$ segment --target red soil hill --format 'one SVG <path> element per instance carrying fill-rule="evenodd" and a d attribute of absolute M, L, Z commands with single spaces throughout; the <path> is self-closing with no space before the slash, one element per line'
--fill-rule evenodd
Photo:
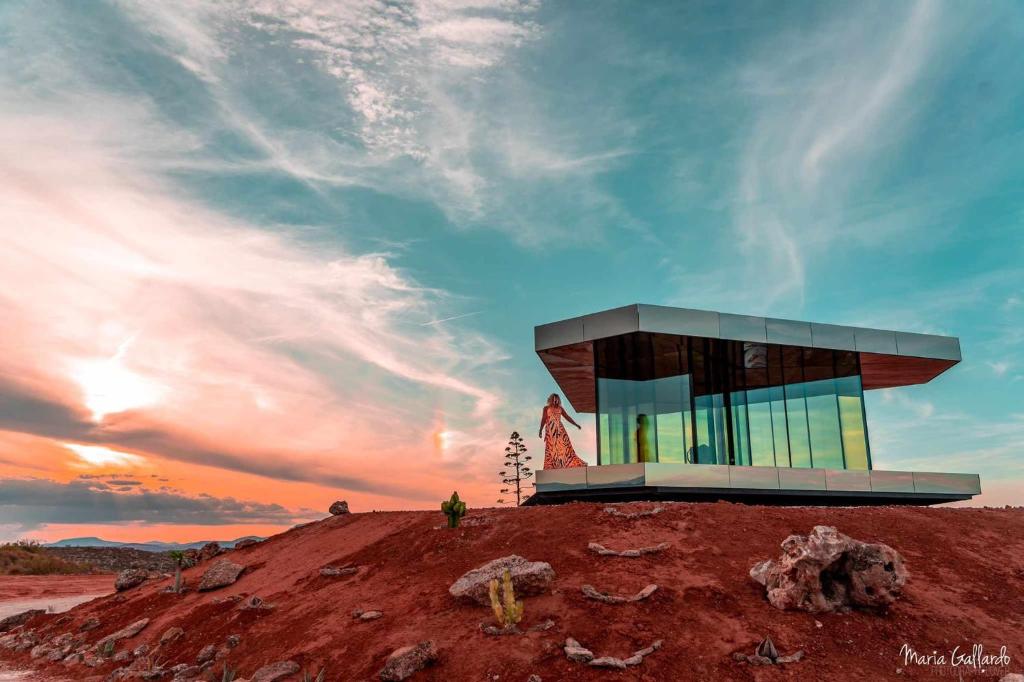
<path fill-rule="evenodd" d="M 28 626 L 53 633 L 75 632 L 86 619 L 97 616 L 103 625 L 87 633 L 91 643 L 143 617 L 152 621 L 139 635 L 118 645 L 118 651 L 155 642 L 169 628 L 180 625 L 186 635 L 158 653 L 166 665 L 193 661 L 204 646 L 223 643 L 229 634 L 242 637 L 225 661 L 245 678 L 265 664 L 291 659 L 315 673 L 326 666 L 326 680 L 375 680 L 390 651 L 431 638 L 441 651 L 437 665 L 415 675 L 416 680 L 525 682 L 532 673 L 546 680 L 774 680 L 933 679 L 936 670 L 904 662 L 899 650 L 905 643 L 926 654 L 981 644 L 992 653 L 1004 645 L 1013 661 L 1007 670 L 965 673 L 972 679 L 999 679 L 991 673 L 1024 672 L 1024 509 L 879 508 L 791 508 L 681 503 L 664 505 L 665 512 L 632 520 L 608 514 L 600 504 L 471 511 L 458 530 L 446 529 L 441 512 L 396 512 L 343 515 L 301 527 L 224 556 L 247 567 L 236 584 L 210 592 L 193 591 L 209 561 L 186 572 L 187 593 L 163 593 L 170 580 L 151 581 L 122 594 L 98 599 L 61 616 L 39 616 Z M 889 544 L 903 555 L 911 575 L 903 596 L 886 615 L 782 612 L 771 606 L 747 572 L 756 561 L 780 555 L 779 543 L 790 534 L 806 534 L 816 525 L 832 525 L 856 539 Z M 484 635 L 479 625 L 492 619 L 487 608 L 456 604 L 447 589 L 465 571 L 509 553 L 550 563 L 556 574 L 553 593 L 525 599 L 524 629 L 551 618 L 552 629 L 502 637 Z M 569 635 L 600 656 L 625 657 L 661 638 L 665 646 L 625 672 L 595 669 L 567 660 L 561 647 Z M 762 636 L 770 634 L 783 655 L 802 648 L 804 660 L 783 666 L 755 667 L 732 660 L 732 652 L 751 653 Z M 606 593 L 633 594 L 651 582 L 661 586 L 648 600 L 610 606 L 584 598 L 579 587 L 587 583 Z M 617 550 L 670 542 L 667 551 L 638 558 L 599 557 L 586 548 L 591 540 Z M 50 665 L 49 674 L 77 679 L 105 675 L 117 665 L 97 667 Z M 258 596 L 275 607 L 269 610 L 243 610 L 230 596 Z M 363 567 L 354 575 L 323 577 L 320 567 L 351 565 Z M 351 617 L 353 609 L 380 609 L 384 617 L 366 623 Z M 30 665 L 29 655 L 0 649 L 0 658 L 17 665 Z M 633 511 L 653 506 L 634 504 L 619 508 Z"/>

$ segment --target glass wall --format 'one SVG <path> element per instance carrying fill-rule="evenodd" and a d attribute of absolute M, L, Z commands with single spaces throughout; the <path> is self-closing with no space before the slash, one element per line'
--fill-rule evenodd
<path fill-rule="evenodd" d="M 870 470 L 870 453 L 865 423 L 861 381 L 856 353 L 848 352 L 642 333 L 595 341 L 595 365 L 597 379 L 599 463 L 661 462 Z"/>

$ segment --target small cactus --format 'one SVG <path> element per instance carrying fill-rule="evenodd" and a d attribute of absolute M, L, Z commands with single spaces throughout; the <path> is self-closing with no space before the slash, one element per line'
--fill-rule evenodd
<path fill-rule="evenodd" d="M 228 668 L 226 662 L 223 667 L 221 682 L 233 682 L 235 678 L 236 671 Z"/>
<path fill-rule="evenodd" d="M 466 504 L 460 500 L 457 492 L 454 491 L 450 499 L 441 503 L 441 510 L 448 517 L 448 528 L 455 528 L 459 526 L 459 521 L 466 513 Z"/>
<path fill-rule="evenodd" d="M 314 679 L 309 671 L 304 671 L 303 676 L 303 682 L 324 682 L 325 678 L 326 668 L 322 668 L 317 676 Z"/>
<path fill-rule="evenodd" d="M 510 571 L 506 569 L 503 574 L 502 581 L 502 596 L 499 600 L 499 585 L 497 579 L 491 579 L 489 586 L 489 594 L 492 610 L 499 625 L 507 630 L 514 627 L 521 621 L 523 613 L 523 602 L 516 600 Z"/>

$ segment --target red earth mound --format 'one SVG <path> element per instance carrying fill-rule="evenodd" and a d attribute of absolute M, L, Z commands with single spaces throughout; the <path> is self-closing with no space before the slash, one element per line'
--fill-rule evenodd
<path fill-rule="evenodd" d="M 63 614 L 39 616 L 27 625 L 43 635 L 76 631 L 90 617 L 103 623 L 87 633 L 90 644 L 143 617 L 151 621 L 140 634 L 118 645 L 118 651 L 156 642 L 172 625 L 183 628 L 186 635 L 158 652 L 165 664 L 192 663 L 201 649 L 238 633 L 242 641 L 224 660 L 244 678 L 268 663 L 291 659 L 314 674 L 325 666 L 327 680 L 375 680 L 390 651 L 431 638 L 439 649 L 440 661 L 412 679 L 523 682 L 533 673 L 545 680 L 627 680 L 930 679 L 950 672 L 904 660 L 900 647 L 949 656 L 954 647 L 969 651 L 977 643 L 993 654 L 1005 645 L 1012 662 L 1004 669 L 958 670 L 972 679 L 998 679 L 999 674 L 1024 671 L 1024 510 L 927 508 L 781 508 L 726 504 L 664 504 L 664 513 L 632 519 L 605 513 L 603 504 L 577 504 L 559 506 L 471 511 L 459 530 L 444 529 L 441 512 L 394 512 L 342 515 L 298 528 L 224 556 L 247 567 L 236 584 L 209 592 L 193 591 L 209 562 L 185 572 L 189 591 L 181 595 L 162 592 L 171 580 L 151 581 L 117 596 L 102 597 Z M 911 575 L 903 596 L 887 613 L 811 614 L 776 610 L 747 572 L 756 561 L 780 555 L 780 542 L 790 534 L 807 534 L 815 525 L 832 525 L 856 539 L 889 544 L 903 555 Z M 551 619 L 551 629 L 499 637 L 483 634 L 480 625 L 492 622 L 489 608 L 457 604 L 447 589 L 464 572 L 509 553 L 550 563 L 556 574 L 552 593 L 525 599 L 524 629 Z M 569 635 L 600 656 L 625 657 L 661 638 L 665 644 L 636 667 L 620 672 L 592 668 L 567 660 L 561 647 Z M 761 668 L 733 660 L 733 652 L 751 653 L 764 635 L 770 635 L 782 654 L 804 650 L 803 661 Z M 580 588 L 586 583 L 605 593 L 631 595 L 652 582 L 660 587 L 651 597 L 634 603 L 606 604 L 584 598 Z M 105 678 L 116 664 L 95 667 L 51 665 L 47 674 L 75 679 Z M 665 551 L 633 558 L 598 556 L 586 547 L 591 540 L 615 550 L 669 544 Z M 23 653 L 0 649 L 0 658 L 13 666 L 41 665 Z M 261 596 L 273 609 L 242 609 L 235 597 Z M 361 566 L 356 574 L 320 576 L 322 566 Z M 352 618 L 354 609 L 383 611 L 383 617 L 368 622 Z M 619 509 L 637 511 L 654 505 L 630 504 Z"/>

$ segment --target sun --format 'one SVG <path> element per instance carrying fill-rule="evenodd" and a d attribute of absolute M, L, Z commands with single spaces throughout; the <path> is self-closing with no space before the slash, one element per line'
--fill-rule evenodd
<path fill-rule="evenodd" d="M 124 355 L 136 337 L 132 336 L 121 343 L 116 354 L 111 358 L 83 361 L 76 366 L 72 373 L 73 378 L 81 387 L 86 407 L 91 411 L 94 421 L 102 421 L 107 415 L 154 404 L 159 401 L 164 391 L 160 385 L 124 367 Z"/>
<path fill-rule="evenodd" d="M 78 466 L 102 467 L 106 466 L 121 467 L 139 466 L 145 463 L 145 458 L 140 456 L 100 446 L 85 445 L 69 443 L 63 445 L 74 452 L 81 461 Z"/>

